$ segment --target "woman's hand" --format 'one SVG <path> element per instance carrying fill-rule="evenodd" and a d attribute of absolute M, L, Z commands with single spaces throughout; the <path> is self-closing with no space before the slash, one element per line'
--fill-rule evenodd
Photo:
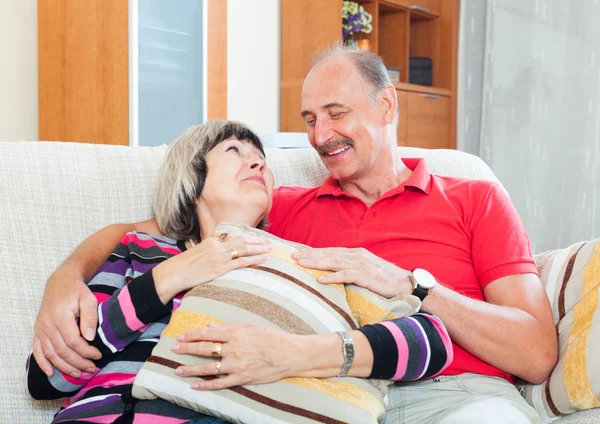
<path fill-rule="evenodd" d="M 190 289 L 198 285 L 206 283 L 235 269 L 257 265 L 265 261 L 268 253 L 272 250 L 268 239 L 248 234 L 241 234 L 228 237 L 225 241 L 220 241 L 215 238 L 208 238 L 192 248 L 161 263 L 152 270 L 155 286 L 161 301 L 166 304 L 179 293 Z"/>
<path fill-rule="evenodd" d="M 297 335 L 286 333 L 280 330 L 253 324 L 210 324 L 206 328 L 189 331 L 177 337 L 178 342 L 171 349 L 178 354 L 186 354 L 214 358 L 214 361 L 198 365 L 180 366 L 175 373 L 181 376 L 196 376 L 203 377 L 224 374 L 222 378 L 195 381 L 191 387 L 198 390 L 218 390 L 241 385 L 269 383 L 291 377 L 326 378 L 338 376 L 343 364 L 342 345 L 340 335 L 333 333 L 306 335 Z M 355 345 L 354 362 L 347 375 L 358 377 L 366 377 L 371 374 L 373 363 L 373 353 L 369 342 L 365 335 L 358 330 L 348 332 Z M 220 344 L 220 355 L 215 357 L 212 353 L 213 345 Z M 216 366 L 220 362 L 220 369 Z"/>
<path fill-rule="evenodd" d="M 299 375 L 303 360 L 303 345 L 301 337 L 270 328 L 252 324 L 235 324 L 215 325 L 211 324 L 209 327 L 187 332 L 177 338 L 179 342 L 172 347 L 172 351 L 182 354 L 190 354 L 198 356 L 212 357 L 211 348 L 215 342 L 221 343 L 221 358 L 216 357 L 215 361 L 198 365 L 180 367 L 175 371 L 180 376 L 214 376 L 220 373 L 216 366 L 217 360 L 221 359 L 221 369 L 220 374 L 227 374 L 223 377 L 211 380 L 200 380 L 193 383 L 192 388 L 202 390 L 215 390 L 248 384 L 257 384 L 273 382 L 292 375 Z"/>

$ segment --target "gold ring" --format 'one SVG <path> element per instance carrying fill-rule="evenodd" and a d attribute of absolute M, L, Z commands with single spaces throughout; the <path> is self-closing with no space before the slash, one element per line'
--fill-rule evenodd
<path fill-rule="evenodd" d="M 239 258 L 239 253 L 237 249 L 236 248 L 232 248 L 230 251 L 231 256 L 232 260 Z"/>
<path fill-rule="evenodd" d="M 214 356 L 221 356 L 222 350 L 222 343 L 217 342 L 213 342 L 211 348 L 211 354 Z"/>
<path fill-rule="evenodd" d="M 215 363 L 215 367 L 217 371 L 217 375 L 223 374 L 222 373 L 222 363 L 223 362 L 219 361 Z"/>
<path fill-rule="evenodd" d="M 228 237 L 228 233 L 224 232 L 223 232 L 216 237 L 218 241 L 223 242 L 225 242 L 226 241 Z"/>

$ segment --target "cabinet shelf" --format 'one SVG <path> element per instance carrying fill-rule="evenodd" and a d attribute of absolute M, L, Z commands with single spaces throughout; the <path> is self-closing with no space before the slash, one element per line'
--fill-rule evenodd
<path fill-rule="evenodd" d="M 411 13 L 411 20 L 418 21 L 429 21 L 434 20 L 438 17 L 436 16 L 431 14 L 423 11 L 419 9 L 410 9 Z"/>
<path fill-rule="evenodd" d="M 417 14 L 426 18 L 435 18 L 440 16 L 441 2 L 446 0 L 379 0 L 379 3 L 388 7 L 399 8 L 409 10 L 413 13 Z M 363 0 L 366 1 L 376 1 L 374 0 Z"/>
<path fill-rule="evenodd" d="M 440 96 L 448 97 L 452 96 L 452 91 L 447 89 L 413 84 L 398 82 L 392 83 L 396 89 L 399 90 L 418 93 L 439 95 Z"/>

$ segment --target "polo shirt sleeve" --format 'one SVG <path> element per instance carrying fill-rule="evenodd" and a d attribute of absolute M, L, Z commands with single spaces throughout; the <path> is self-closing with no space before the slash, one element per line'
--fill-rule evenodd
<path fill-rule="evenodd" d="M 486 287 L 490 283 L 500 278 L 511 275 L 529 273 L 538 274 L 531 250 L 530 241 L 523 224 L 515 208 L 507 194 L 498 183 L 486 183 L 487 191 L 483 190 L 477 206 L 474 210 L 474 218 L 471 222 L 472 242 L 472 256 L 474 268 L 482 288 Z"/>

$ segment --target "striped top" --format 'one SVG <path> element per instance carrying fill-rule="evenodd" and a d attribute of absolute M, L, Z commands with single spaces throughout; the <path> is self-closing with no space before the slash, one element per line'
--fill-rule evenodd
<path fill-rule="evenodd" d="M 169 322 L 171 315 L 179 306 L 181 294 L 164 306 L 160 300 L 154 285 L 151 269 L 163 261 L 185 250 L 185 243 L 166 237 L 133 232 L 126 234 L 99 272 L 88 284 L 98 301 L 99 325 L 96 337 L 91 344 L 100 350 L 103 358 L 95 362 L 97 369 L 95 373 L 85 373 L 77 380 L 55 369 L 54 375 L 48 379 L 31 354 L 27 362 L 27 384 L 31 396 L 37 399 L 54 399 L 68 396 L 53 422 L 60 423 L 85 420 L 96 422 L 112 422 L 121 416 L 130 416 L 134 423 L 158 422 L 171 424 L 184 423 L 204 416 L 160 399 L 138 400 L 131 397 L 131 388 L 136 375 L 144 363 L 151 355 L 161 333 Z M 371 344 L 374 354 L 373 378 L 389 379 L 407 381 L 437 375 L 452 361 L 452 350 L 448 333 L 436 317 L 426 314 L 418 314 L 411 317 L 367 326 L 360 328 Z"/>

